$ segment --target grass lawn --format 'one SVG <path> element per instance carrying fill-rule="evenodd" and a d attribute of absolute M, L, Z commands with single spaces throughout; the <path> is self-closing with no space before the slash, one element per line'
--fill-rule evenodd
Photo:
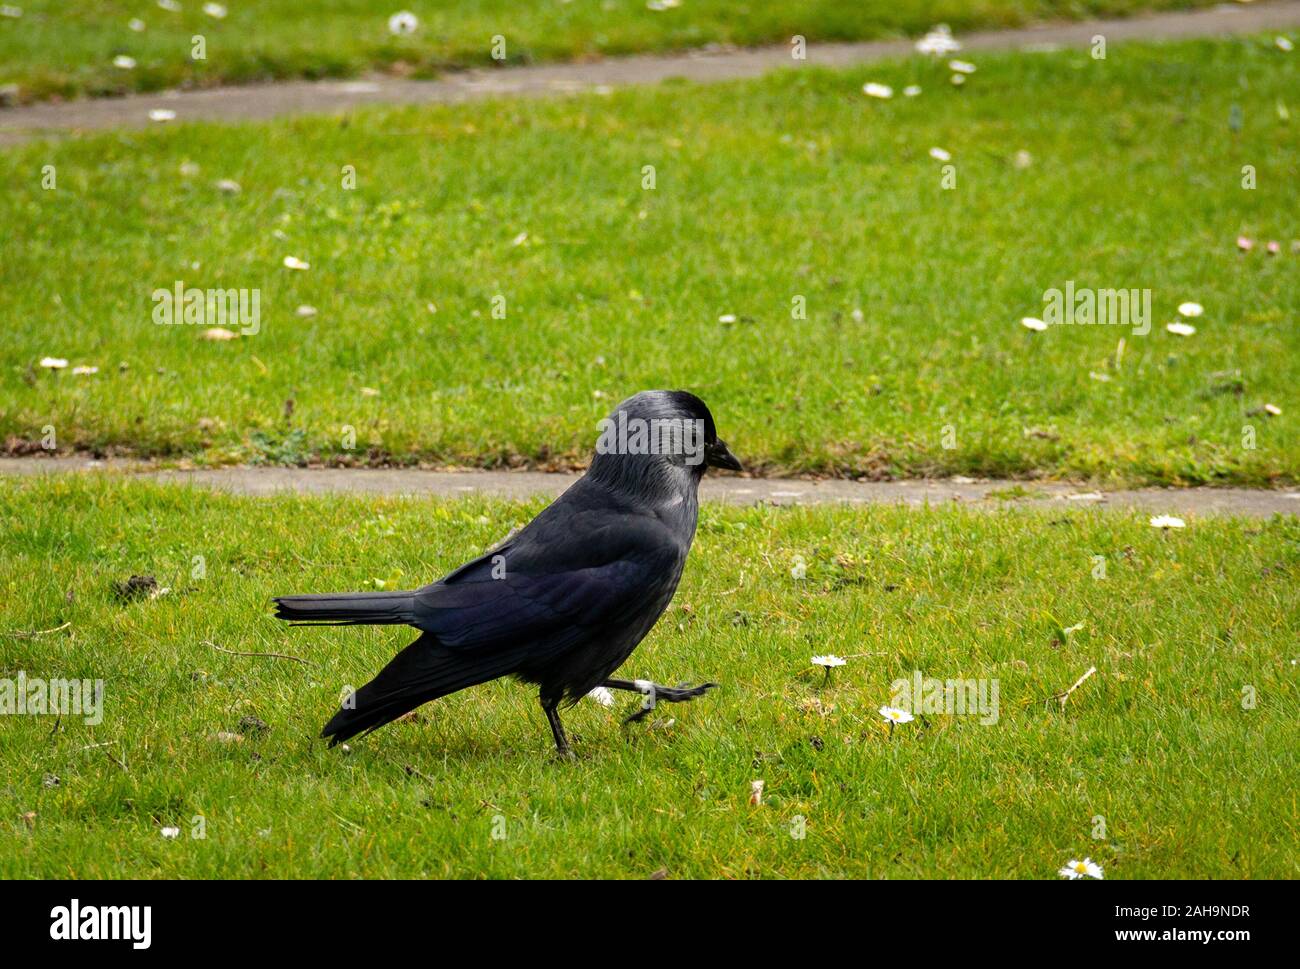
<path fill-rule="evenodd" d="M 1205 519 L 1166 534 L 1129 515 L 1072 509 L 1058 516 L 1015 510 L 705 508 L 695 549 L 674 605 L 624 670 L 663 682 L 717 678 L 723 687 L 693 704 L 664 707 L 659 727 L 620 728 L 623 712 L 584 701 L 566 716 L 579 760 L 558 763 L 532 690 L 506 681 L 447 698 L 341 752 L 314 739 L 345 685 L 358 685 L 412 637 L 398 629 L 291 629 L 268 618 L 272 593 L 418 584 L 478 553 L 540 507 L 474 499 L 238 498 L 140 483 L 68 478 L 9 482 L 0 495 L 7 554 L 0 561 L 0 592 L 6 604 L 0 659 L 3 675 L 103 679 L 103 722 L 13 715 L 0 732 L 0 876 L 648 876 L 663 868 L 672 877 L 1053 877 L 1066 859 L 1091 855 L 1111 878 L 1294 877 L 1300 708 L 1295 666 L 1300 617 L 1300 526 L 1295 518 L 1258 522 Z M 876 709 L 891 699 L 891 682 L 919 671 L 937 678 L 985 679 L 1000 684 L 997 722 L 934 713 L 887 733 Z M 158 599 L 121 602 L 112 583 L 147 572 L 172 591 Z M 854 657 L 824 686 L 809 657 L 829 651 Z M 1099 670 L 1062 706 L 1046 701 L 1094 665 Z M 219 654 L 205 640 L 235 651 L 295 654 L 308 663 Z M 762 806 L 748 804 L 754 779 L 766 781 Z M 67 624 L 67 629 L 26 639 L 12 635 Z M 246 716 L 265 722 L 265 733 L 240 724 Z M 201 816 L 206 838 L 190 837 Z M 802 556 L 806 578 L 790 574 Z"/>
<path fill-rule="evenodd" d="M 51 433 L 59 447 L 225 461 L 439 462 L 492 466 L 583 462 L 611 404 L 639 388 L 684 386 L 704 396 L 740 458 L 756 469 L 878 476 L 927 474 L 1056 475 L 1157 483 L 1300 481 L 1300 350 L 1296 191 L 1298 125 L 1281 117 L 1300 88 L 1300 62 L 1265 39 L 1115 47 L 1099 62 L 1084 52 L 983 56 L 963 88 L 921 58 L 847 73 L 800 69 L 755 81 L 435 108 L 373 110 L 351 117 L 232 127 L 196 125 L 28 145 L 0 153 L 0 233 L 8 240 L 0 276 L 9 324 L 0 333 L 0 438 L 11 452 L 37 450 Z M 260 331 L 227 343 L 199 339 L 207 327 L 156 325 L 151 292 L 185 286 L 260 290 Z M 1043 314 L 1043 293 L 1073 280 L 1077 287 L 1151 289 L 1150 333 L 1123 326 L 1059 326 L 1033 333 L 1019 319 Z M 1189 338 L 1164 329 L 1189 299 L 1206 307 Z M 923 86 L 920 97 L 866 98 L 864 81 Z M 951 152 L 957 187 L 947 191 L 932 146 Z M 70 361 L 62 372 L 38 366 L 47 354 Z M 41 189 L 44 165 L 58 173 L 55 190 Z M 1242 189 L 1244 165 L 1254 166 L 1258 188 Z M 1236 250 L 1239 233 L 1259 240 L 1251 253 Z M 306 272 L 283 267 L 289 255 L 310 263 Z M 356 168 L 356 189 L 343 188 L 345 166 Z M 220 192 L 217 180 L 235 179 L 242 192 Z"/>
<path fill-rule="evenodd" d="M 345 77 L 376 69 L 426 77 L 448 68 L 491 65 L 493 37 L 505 37 L 505 63 L 573 59 L 724 44 L 785 43 L 798 34 L 812 42 L 867 39 L 921 33 L 941 21 L 957 30 L 1016 26 L 1038 19 L 1069 19 L 1208 5 L 1210 0 L 934 0 L 901 4 L 891 0 L 785 0 L 781 3 L 691 0 L 657 12 L 641 0 L 413 0 L 382 5 L 360 0 L 228 0 L 220 20 L 205 13 L 203 0 L 184 0 L 179 11 L 161 10 L 153 0 L 26 0 L 21 18 L 0 18 L 0 84 L 17 84 L 19 100 L 114 94 L 171 87 L 293 78 Z M 388 30 L 388 17 L 402 9 L 416 14 L 421 25 L 415 33 L 395 37 Z M 192 57 L 194 35 L 205 37 L 205 58 Z M 114 58 L 125 55 L 135 61 L 131 69 L 114 66 Z M 145 24 L 142 31 L 131 30 L 133 19 Z"/>

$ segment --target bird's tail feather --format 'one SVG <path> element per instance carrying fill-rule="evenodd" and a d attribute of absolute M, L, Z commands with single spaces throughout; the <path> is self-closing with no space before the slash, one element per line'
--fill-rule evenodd
<path fill-rule="evenodd" d="M 316 625 L 406 624 L 414 622 L 414 591 L 399 592 L 293 595 L 273 598 L 277 609 L 274 617 L 297 624 Z"/>
<path fill-rule="evenodd" d="M 432 636 L 426 634 L 407 647 L 389 662 L 372 681 L 354 692 L 324 727 L 320 736 L 330 738 L 330 747 L 360 734 L 371 732 L 427 702 L 515 671 L 519 658 L 510 651 L 487 656 L 449 649 L 438 644 Z"/>

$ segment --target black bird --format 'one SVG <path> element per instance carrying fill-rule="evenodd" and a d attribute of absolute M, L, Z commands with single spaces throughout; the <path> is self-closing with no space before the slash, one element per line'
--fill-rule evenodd
<path fill-rule="evenodd" d="M 740 464 L 717 435 L 713 417 L 701 399 L 686 391 L 646 391 L 625 399 L 602 425 L 602 435 L 587 473 L 529 524 L 495 548 L 439 580 L 416 591 L 278 596 L 276 617 L 302 624 L 407 624 L 422 632 L 368 684 L 348 696 L 321 733 L 334 745 L 388 723 L 428 701 L 507 675 L 535 685 L 560 755 L 572 756 L 557 712 L 562 700 L 573 704 L 597 686 L 643 693 L 642 708 L 628 720 L 643 718 L 658 701 L 681 702 L 701 695 L 714 685 L 666 687 L 645 681 L 610 678 L 659 619 L 677 588 L 698 522 L 698 484 L 708 466 L 740 471 Z"/>

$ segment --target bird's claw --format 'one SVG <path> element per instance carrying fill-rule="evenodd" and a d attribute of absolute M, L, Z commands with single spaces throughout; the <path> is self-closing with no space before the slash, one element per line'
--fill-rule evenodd
<path fill-rule="evenodd" d="M 705 694 L 711 689 L 717 687 L 718 683 L 708 682 L 695 687 L 682 682 L 675 687 L 668 687 L 651 684 L 643 694 L 644 698 L 641 707 L 623 720 L 624 725 L 643 720 L 654 710 L 658 702 L 687 702 Z"/>

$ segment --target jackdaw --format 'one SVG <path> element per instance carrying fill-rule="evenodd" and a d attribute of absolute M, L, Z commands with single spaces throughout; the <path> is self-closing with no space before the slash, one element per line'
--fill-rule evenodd
<path fill-rule="evenodd" d="M 642 693 L 641 709 L 627 720 L 644 718 L 658 701 L 681 702 L 698 697 L 717 684 L 669 687 L 641 680 L 610 679 L 665 611 L 679 583 L 698 522 L 698 486 L 707 466 L 740 471 L 741 465 L 717 434 L 712 415 L 701 399 L 686 391 L 645 391 L 623 401 L 601 425 L 601 436 L 587 472 L 525 527 L 492 550 L 435 582 L 415 591 L 283 596 L 275 598 L 277 618 L 308 625 L 408 624 L 422 633 L 368 683 L 349 696 L 321 733 L 334 745 L 383 726 L 426 702 L 499 677 L 511 676 L 536 686 L 560 756 L 572 756 L 557 710 L 563 700 L 572 705 L 598 686 Z"/>

